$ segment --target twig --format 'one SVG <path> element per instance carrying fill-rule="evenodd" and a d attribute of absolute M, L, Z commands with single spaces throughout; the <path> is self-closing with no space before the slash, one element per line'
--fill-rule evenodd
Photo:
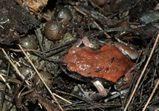
<path fill-rule="evenodd" d="M 44 52 L 44 49 L 42 45 L 42 39 L 43 37 L 40 29 L 39 28 L 35 30 L 36 37 L 38 41 L 39 45 L 41 51 Z"/>
<path fill-rule="evenodd" d="M 107 38 L 111 38 L 112 37 L 108 34 L 106 34 L 108 33 L 104 31 L 96 21 L 93 21 L 93 22 L 101 32 L 102 30 L 103 32 Z"/>
<path fill-rule="evenodd" d="M 159 33 L 158 33 L 154 44 L 149 56 L 142 71 L 135 86 L 133 92 L 131 93 L 130 98 L 129 98 L 125 107 L 124 110 L 125 111 L 127 110 L 130 103 L 136 91 L 143 76 L 150 61 L 156 47 L 158 42 L 159 37 Z"/>
<path fill-rule="evenodd" d="M 11 90 L 11 88 L 9 84 L 8 84 L 6 80 L 1 74 L 0 72 L 0 77 L 4 83 L 5 83 L 9 90 Z"/>
<path fill-rule="evenodd" d="M 74 6 L 75 10 L 85 16 L 87 16 L 87 14 L 79 9 L 78 7 Z"/>
<path fill-rule="evenodd" d="M 70 104 L 73 104 L 71 102 L 54 93 L 52 93 L 52 92 L 45 82 L 36 68 L 26 53 L 21 46 L 20 44 L 19 46 L 20 48 L 26 57 L 28 61 L 31 65 L 40 79 L 50 94 L 57 104 L 61 110 L 62 111 L 63 111 L 63 109 L 59 103 L 56 98 L 57 97 Z M 56 97 L 55 98 L 55 96 L 56 96 Z"/>
<path fill-rule="evenodd" d="M 18 75 L 20 76 L 23 81 L 24 79 L 26 83 L 29 87 L 30 86 L 28 82 L 27 80 L 26 82 L 25 78 L 21 73 L 14 63 L 12 61 L 4 49 L 3 48 L 1 49 L 6 57 L 6 58 L 10 63 L 13 67 Z"/>
<path fill-rule="evenodd" d="M 93 18 L 92 16 L 93 22 L 95 25 L 96 25 L 98 29 L 104 33 L 107 38 L 111 38 L 112 37 L 108 34 L 106 34 L 108 33 L 104 31 L 100 26 Z M 78 8 L 79 7 L 74 6 L 75 10 L 85 16 L 88 16 L 87 13 L 84 12 Z"/>
<path fill-rule="evenodd" d="M 157 80 L 156 84 L 153 90 L 146 103 L 143 109 L 141 110 L 144 111 L 145 111 L 153 96 L 157 89 L 159 85 L 159 80 Z"/>
<path fill-rule="evenodd" d="M 40 51 L 33 49 L 24 49 L 24 51 L 31 52 L 39 52 L 40 54 Z M 15 49 L 10 48 L 5 50 L 8 50 L 16 52 L 23 52 L 19 49 Z"/>

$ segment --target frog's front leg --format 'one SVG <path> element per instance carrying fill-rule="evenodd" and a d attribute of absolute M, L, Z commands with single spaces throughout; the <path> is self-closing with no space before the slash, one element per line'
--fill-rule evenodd
<path fill-rule="evenodd" d="M 127 45 L 120 43 L 114 43 L 115 46 L 125 55 L 129 57 L 133 60 L 137 59 L 139 56 L 140 54 L 141 53 L 137 51 L 132 48 L 127 46 Z"/>
<path fill-rule="evenodd" d="M 92 41 L 91 43 L 87 36 L 82 37 L 84 38 L 78 40 L 73 46 L 74 47 L 79 47 L 83 44 L 85 47 L 94 48 L 96 47 L 94 43 L 93 45 Z"/>
<path fill-rule="evenodd" d="M 96 80 L 92 81 L 93 84 L 96 88 L 98 92 L 98 95 L 103 97 L 107 96 L 108 92 L 109 92 L 108 89 L 105 89 L 101 81 L 99 80 Z"/>

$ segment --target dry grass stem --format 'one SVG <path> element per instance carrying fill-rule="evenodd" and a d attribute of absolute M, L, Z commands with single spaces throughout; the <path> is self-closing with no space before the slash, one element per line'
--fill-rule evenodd
<path fill-rule="evenodd" d="M 10 63 L 15 70 L 17 74 L 21 77 L 22 80 L 25 80 L 26 84 L 29 86 L 30 86 L 28 82 L 27 80 L 26 82 L 25 78 L 21 73 L 17 67 L 12 61 L 4 49 L 2 47 L 1 51 L 2 50 L 6 58 Z"/>
<path fill-rule="evenodd" d="M 145 111 L 147 107 L 155 93 L 159 85 L 159 81 L 158 79 L 153 90 L 146 103 L 143 109 L 141 110 L 144 111 Z"/>
<path fill-rule="evenodd" d="M 108 33 L 107 35 L 107 31 L 106 33 L 94 19 L 93 22 L 101 32 L 102 30 L 107 38 L 111 38 L 111 37 Z M 74 6 L 75 10 L 85 16 L 87 16 L 87 14 L 78 8 L 79 7 Z"/>
<path fill-rule="evenodd" d="M 20 48 L 26 57 L 28 61 L 31 65 L 40 79 L 50 94 L 55 101 L 58 105 L 61 110 L 62 111 L 63 111 L 63 109 L 57 100 L 56 97 L 60 97 L 60 99 L 61 99 L 66 102 L 70 104 L 71 104 L 71 102 L 63 98 L 59 96 L 57 96 L 57 93 L 55 98 L 55 93 L 52 93 L 52 92 L 45 82 L 41 76 L 39 72 L 34 65 L 30 59 L 21 46 L 20 44 L 19 46 Z"/>
<path fill-rule="evenodd" d="M 104 31 L 99 25 L 96 21 L 93 21 L 93 23 L 97 26 L 99 30 L 104 32 L 104 33 L 107 38 L 111 38 L 112 37 L 108 34 L 106 34 L 108 33 Z"/>
<path fill-rule="evenodd" d="M 5 83 L 9 90 L 11 90 L 11 88 L 9 84 L 8 84 L 6 80 L 2 75 L 0 72 L 0 77 L 4 83 Z"/>
<path fill-rule="evenodd" d="M 159 33 L 158 33 L 154 44 L 149 56 L 147 60 L 141 73 L 134 88 L 133 91 L 130 96 L 124 109 L 124 111 L 128 111 L 127 110 L 132 99 L 136 91 L 143 76 L 149 63 L 151 59 L 153 54 L 158 42 L 159 37 Z"/>

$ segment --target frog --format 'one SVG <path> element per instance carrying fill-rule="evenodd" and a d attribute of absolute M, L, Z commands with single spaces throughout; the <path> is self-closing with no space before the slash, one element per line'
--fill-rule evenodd
<path fill-rule="evenodd" d="M 88 38 L 89 37 L 83 37 L 77 44 L 76 42 L 76 46 L 71 47 L 68 51 L 68 53 L 64 56 L 63 61 L 66 67 L 70 73 L 64 72 L 69 76 L 75 79 L 84 81 L 88 81 L 92 83 L 96 88 L 98 92 L 98 95 L 102 97 L 106 97 L 110 91 L 109 88 L 105 88 L 102 83 L 104 82 L 102 81 L 106 81 L 113 85 L 118 83 L 122 77 L 126 79 L 123 79 L 127 81 L 123 81 L 129 84 L 132 77 L 132 70 L 134 70 L 136 66 L 134 62 L 131 60 L 135 60 L 138 56 L 138 53 L 134 50 L 123 44 L 117 43 L 108 42 L 103 45 L 98 49 L 92 49 L 93 47 L 92 42 L 91 44 Z M 84 44 L 84 47 L 80 47 L 81 44 Z M 130 58 L 127 57 L 129 56 Z"/>

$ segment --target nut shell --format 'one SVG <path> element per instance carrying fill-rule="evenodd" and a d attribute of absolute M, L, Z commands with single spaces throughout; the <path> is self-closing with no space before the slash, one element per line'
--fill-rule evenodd
<path fill-rule="evenodd" d="M 19 68 L 20 71 L 23 76 L 29 78 L 27 79 L 32 79 L 34 76 L 34 72 L 32 68 L 24 66 L 23 66 Z"/>
<path fill-rule="evenodd" d="M 40 71 L 40 74 L 45 83 L 50 87 L 51 86 L 53 82 L 53 78 L 51 74 L 52 73 L 49 73 L 45 71 Z M 35 75 L 33 81 L 34 81 L 36 85 L 37 83 L 39 87 L 44 87 L 44 85 L 40 79 L 37 75 Z"/>
<path fill-rule="evenodd" d="M 72 18 L 72 14 L 71 11 L 67 8 L 62 8 L 64 9 L 60 10 L 57 16 L 61 23 L 62 22 L 63 24 L 67 24 Z"/>
<path fill-rule="evenodd" d="M 47 22 L 44 29 L 44 33 L 47 39 L 54 41 L 58 40 L 62 38 L 62 27 L 59 23 L 51 21 L 50 21 L 48 22 Z"/>
<path fill-rule="evenodd" d="M 34 35 L 28 35 L 27 37 L 21 38 L 19 42 L 22 47 L 26 49 L 37 49 L 38 47 L 38 45 L 36 39 Z"/>
<path fill-rule="evenodd" d="M 100 6 L 101 7 L 105 5 L 107 3 L 108 3 L 109 0 L 91 0 L 91 3 L 93 3 L 93 5 Z"/>

